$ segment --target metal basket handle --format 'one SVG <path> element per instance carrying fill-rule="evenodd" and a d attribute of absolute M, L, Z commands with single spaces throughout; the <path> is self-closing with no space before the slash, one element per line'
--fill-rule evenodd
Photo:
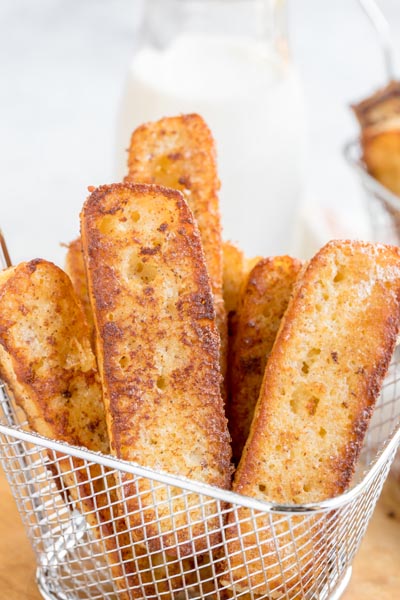
<path fill-rule="evenodd" d="M 383 56 L 385 70 L 388 81 L 392 81 L 394 78 L 394 53 L 392 36 L 389 24 L 383 12 L 375 0 L 359 0 L 359 3 L 374 29 L 380 44 Z"/>

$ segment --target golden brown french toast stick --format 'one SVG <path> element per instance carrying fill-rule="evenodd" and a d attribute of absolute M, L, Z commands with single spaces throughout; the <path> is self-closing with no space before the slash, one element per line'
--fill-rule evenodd
<path fill-rule="evenodd" d="M 361 127 L 360 138 L 363 161 L 368 171 L 373 177 L 390 191 L 400 197 L 400 83 L 392 80 L 389 84 L 361 102 L 352 107 Z M 386 201 L 385 194 L 379 194 L 379 199 L 391 216 L 394 233 L 400 236 L 400 217 L 398 208 L 390 200 Z"/>
<path fill-rule="evenodd" d="M 240 248 L 231 242 L 223 242 L 223 295 L 226 314 L 231 320 L 235 319 L 236 314 L 239 304 L 242 292 L 250 272 L 253 268 L 261 259 L 261 257 L 246 258 L 244 254 Z"/>
<path fill-rule="evenodd" d="M 257 402 L 267 360 L 272 348 L 283 315 L 287 307 L 294 284 L 301 268 L 301 262 L 288 256 L 261 259 L 250 273 L 239 300 L 236 318 L 236 330 L 230 355 L 229 374 L 230 372 L 228 414 L 228 419 L 232 442 L 234 461 L 238 464 L 249 433 L 255 406 Z"/>
<path fill-rule="evenodd" d="M 133 132 L 129 149 L 127 181 L 142 183 L 152 183 L 162 185 L 182 192 L 197 222 L 199 229 L 214 298 L 218 329 L 221 336 L 221 368 L 224 376 L 226 367 L 227 337 L 226 315 L 224 308 L 222 286 L 222 252 L 221 221 L 219 208 L 218 191 L 220 186 L 217 169 L 215 143 L 209 128 L 201 117 L 195 113 L 173 117 L 167 117 L 155 122 L 146 123 Z"/>
<path fill-rule="evenodd" d="M 31 428 L 39 434 L 98 452 L 109 454 L 109 447 L 100 380 L 97 373 L 96 361 L 90 346 L 89 331 L 80 305 L 68 276 L 52 263 L 38 259 L 14 267 L 0 273 L 0 376 L 6 383 L 15 400 L 23 408 Z M 124 528 L 121 519 L 116 518 L 108 506 L 109 498 L 105 492 L 106 480 L 110 477 L 96 463 L 87 468 L 82 460 L 48 451 L 49 457 L 53 464 L 53 468 L 61 477 L 72 501 L 85 516 L 98 537 L 105 538 L 105 549 L 117 586 L 121 589 L 125 588 L 125 575 L 121 566 L 121 553 L 118 544 L 123 542 L 118 533 Z M 129 598 L 121 591 L 119 598 Z"/>
<path fill-rule="evenodd" d="M 363 159 L 367 167 L 370 174 L 375 178 L 384 186 L 392 192 L 400 197 L 400 117 L 385 127 L 370 128 L 362 132 L 361 139 L 363 150 Z M 399 216 L 398 211 L 393 213 L 397 219 L 396 223 L 399 228 Z"/>
<path fill-rule="evenodd" d="M 297 282 L 268 361 L 249 437 L 234 480 L 234 491 L 259 499 L 292 505 L 321 501 L 339 494 L 349 486 L 370 417 L 395 346 L 400 320 L 400 248 L 359 242 L 336 241 L 328 244 L 313 258 Z M 287 522 L 280 514 L 274 518 L 260 514 L 255 531 L 250 520 L 237 524 L 231 519 L 228 568 L 233 574 L 233 587 L 238 591 L 249 584 L 238 581 L 248 573 L 252 589 L 258 586 L 257 593 L 266 593 L 268 579 L 276 593 L 284 593 L 287 585 L 292 595 L 308 589 L 323 559 L 324 548 L 318 545 L 317 525 L 309 521 L 306 528 L 298 522 L 295 535 L 289 528 Z M 250 516 L 250 509 L 239 508 L 239 520 Z M 302 537 L 296 548 L 293 535 Z"/>
<path fill-rule="evenodd" d="M 223 294 L 226 312 L 228 316 L 236 313 L 239 302 L 240 294 L 243 284 L 243 280 L 245 276 L 245 258 L 243 252 L 234 244 L 230 242 L 223 242 Z"/>
<path fill-rule="evenodd" d="M 80 237 L 78 237 L 67 245 L 67 252 L 65 260 L 65 271 L 69 276 L 76 294 L 82 305 L 89 328 L 92 342 L 94 341 L 94 328 L 92 312 L 88 294 L 86 274 L 82 251 L 82 245 Z"/>
<path fill-rule="evenodd" d="M 97 337 L 99 367 L 101 371 L 111 447 L 116 456 L 151 468 L 189 477 L 193 480 L 227 488 L 230 482 L 230 444 L 220 391 L 219 341 L 212 295 L 197 227 L 181 193 L 154 185 L 132 184 L 116 184 L 97 188 L 88 199 L 81 214 L 81 231 Z M 217 519 L 210 516 L 216 507 L 214 503 L 200 508 L 196 494 L 189 494 L 185 500 L 179 492 L 168 500 L 166 487 L 160 486 L 151 493 L 151 482 L 145 479 L 134 480 L 126 475 L 124 490 L 133 535 L 153 549 L 167 548 L 174 554 L 178 540 L 181 554 L 202 550 L 207 541 L 196 537 L 210 531 L 209 540 L 219 537 Z M 142 506 L 143 516 L 137 512 Z"/>

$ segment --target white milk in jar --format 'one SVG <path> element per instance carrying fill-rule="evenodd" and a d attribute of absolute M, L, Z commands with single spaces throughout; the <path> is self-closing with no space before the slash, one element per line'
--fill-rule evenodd
<path fill-rule="evenodd" d="M 237 242 L 248 256 L 260 255 L 265 256 L 291 252 L 293 242 L 293 232 L 302 190 L 304 163 L 305 123 L 302 92 L 297 73 L 290 63 L 279 58 L 264 41 L 238 35 L 208 34 L 188 32 L 178 35 L 164 48 L 144 46 L 135 56 L 130 68 L 119 116 L 117 135 L 117 175 L 119 179 L 126 173 L 126 150 L 132 130 L 143 122 L 181 113 L 197 112 L 206 120 L 216 140 L 219 171 L 221 182 L 220 197 L 224 239 Z"/>

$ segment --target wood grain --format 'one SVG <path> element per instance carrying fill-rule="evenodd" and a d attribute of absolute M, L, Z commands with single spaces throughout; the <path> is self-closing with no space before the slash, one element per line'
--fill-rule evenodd
<path fill-rule="evenodd" d="M 25 532 L 9 487 L 2 469 L 0 467 L 0 597 L 5 600 L 40 600 L 41 596 L 37 589 L 35 581 L 35 558 L 31 547 L 27 539 Z"/>
<path fill-rule="evenodd" d="M 353 564 L 353 575 L 349 587 L 341 600 L 393 600 L 399 597 L 400 583 L 400 483 L 389 477 L 378 504 L 359 552 Z"/>
<path fill-rule="evenodd" d="M 354 562 L 352 580 L 342 600 L 393 600 L 398 597 L 400 585 L 400 485 L 392 480 L 388 480 L 361 547 L 360 551 Z M 0 598 L 10 600 L 40 600 L 41 598 L 35 584 L 35 560 L 2 469 L 0 467 Z"/>

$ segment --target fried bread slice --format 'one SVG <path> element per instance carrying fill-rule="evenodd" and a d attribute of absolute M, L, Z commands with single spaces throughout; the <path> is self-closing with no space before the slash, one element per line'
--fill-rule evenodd
<path fill-rule="evenodd" d="M 337 241 L 328 244 L 313 258 L 297 282 L 268 361 L 250 433 L 233 485 L 234 491 L 259 499 L 284 504 L 316 502 L 335 496 L 346 490 L 349 485 L 372 411 L 395 346 L 400 320 L 400 248 L 359 242 Z M 329 549 L 319 546 L 318 517 L 292 518 L 290 523 L 280 515 L 274 516 L 258 514 L 256 526 L 252 526 L 250 509 L 240 508 L 236 519 L 229 518 L 227 568 L 234 579 L 225 582 L 239 591 L 256 588 L 258 593 L 269 593 L 271 597 L 287 592 L 290 584 L 290 597 L 308 591 L 325 563 Z"/>
<path fill-rule="evenodd" d="M 228 420 L 232 443 L 234 462 L 238 464 L 249 433 L 255 406 L 257 402 L 267 360 L 272 348 L 283 315 L 287 307 L 294 284 L 302 266 L 301 262 L 288 256 L 261 259 L 249 274 L 238 304 L 236 319 L 236 328 L 231 352 L 230 350 Z"/>
<path fill-rule="evenodd" d="M 225 308 L 228 318 L 236 313 L 239 301 L 241 289 L 243 285 L 243 281 L 245 274 L 245 256 L 241 249 L 231 242 L 223 242 L 223 293 Z"/>
<path fill-rule="evenodd" d="M 107 454 L 109 449 L 101 386 L 97 371 L 95 358 L 91 349 L 87 325 L 80 305 L 67 275 L 52 263 L 37 259 L 0 272 L 0 375 L 17 404 L 22 407 L 32 430 L 46 437 Z M 105 489 L 115 484 L 97 463 L 88 467 L 82 460 L 49 451 L 50 468 L 57 478 L 61 476 L 62 486 L 76 507 L 84 514 L 98 538 L 104 540 L 104 548 L 116 583 L 120 590 L 126 589 L 130 570 L 125 571 L 122 562 L 130 555 L 121 548 L 127 545 L 126 539 L 119 534 L 125 529 L 124 523 L 110 508 L 109 503 L 114 491 Z M 125 592 L 120 591 L 120 599 L 130 598 Z"/>
<path fill-rule="evenodd" d="M 225 376 L 227 345 L 227 323 L 223 300 L 222 281 L 223 262 L 222 253 L 221 221 L 219 208 L 218 191 L 220 186 L 217 169 L 215 143 L 209 128 L 201 117 L 195 113 L 173 117 L 168 117 L 142 125 L 133 132 L 131 139 L 128 158 L 128 174 L 126 181 L 141 183 L 150 183 L 162 185 L 182 192 L 197 222 L 199 229 L 214 298 L 218 329 L 221 337 L 221 373 Z"/>
<path fill-rule="evenodd" d="M 82 245 L 80 237 L 78 237 L 67 245 L 67 251 L 65 261 L 65 271 L 69 276 L 73 285 L 76 294 L 82 305 L 87 322 L 89 326 L 92 343 L 94 343 L 94 329 L 93 316 L 88 294 L 86 274 L 82 251 Z"/>
<path fill-rule="evenodd" d="M 233 317 L 236 313 L 243 288 L 246 283 L 249 273 L 262 257 L 247 258 L 239 247 L 231 242 L 223 242 L 223 295 L 225 307 L 225 311 L 227 315 Z"/>
<path fill-rule="evenodd" d="M 361 102 L 351 106 L 361 128 L 361 143 L 363 151 L 363 159 L 369 172 L 381 183 L 395 194 L 400 195 L 400 82 L 392 81 L 386 86 Z"/>
<path fill-rule="evenodd" d="M 400 117 L 389 121 L 385 124 L 375 127 L 369 127 L 361 132 L 361 137 L 362 155 L 363 161 L 368 171 L 378 182 L 395 195 L 400 197 Z M 390 221 L 387 228 L 388 234 L 393 233 L 395 241 L 400 239 L 400 199 L 396 202 L 396 198 L 387 200 L 385 194 L 381 193 L 376 195 L 385 210 L 390 216 Z"/>
<path fill-rule="evenodd" d="M 400 196 L 400 82 L 393 81 L 363 101 L 352 106 L 361 128 L 360 140 L 362 151 L 362 159 L 369 173 L 386 188 L 395 195 Z M 384 194 L 377 194 L 377 197 L 391 217 L 394 232 L 399 238 L 400 234 L 400 210 L 392 200 L 387 200 Z"/>
<path fill-rule="evenodd" d="M 219 344 L 212 294 L 197 226 L 180 192 L 152 185 L 126 183 L 99 187 L 87 200 L 81 215 L 81 230 L 90 296 L 95 322 L 99 368 L 101 372 L 111 448 L 115 456 L 149 467 L 225 488 L 230 486 L 230 444 L 220 391 Z M 123 479 L 124 497 L 133 536 L 153 551 L 166 547 L 171 554 L 179 552 L 181 556 L 204 549 L 207 530 L 211 541 L 219 538 L 217 517 L 212 516 L 216 508 L 213 502 L 201 508 L 197 494 L 176 494 L 169 499 L 167 487 L 152 488 L 151 481 L 126 475 Z"/>
<path fill-rule="evenodd" d="M 225 380 L 225 391 L 227 398 L 227 412 L 230 412 L 228 407 L 230 400 L 229 382 L 231 378 L 232 360 L 232 351 L 234 344 L 237 322 L 237 310 L 242 289 L 252 268 L 261 259 L 258 257 L 250 259 L 246 258 L 243 252 L 234 244 L 230 242 L 223 242 L 223 294 L 228 326 L 228 347 L 227 356 L 228 356 Z"/>
<path fill-rule="evenodd" d="M 361 139 L 363 151 L 363 159 L 367 167 L 369 173 L 384 186 L 396 195 L 400 196 L 400 118 L 398 117 L 395 121 L 389 122 L 386 127 L 372 128 L 366 130 L 362 132 Z M 396 217 L 400 219 L 398 212 Z"/>

